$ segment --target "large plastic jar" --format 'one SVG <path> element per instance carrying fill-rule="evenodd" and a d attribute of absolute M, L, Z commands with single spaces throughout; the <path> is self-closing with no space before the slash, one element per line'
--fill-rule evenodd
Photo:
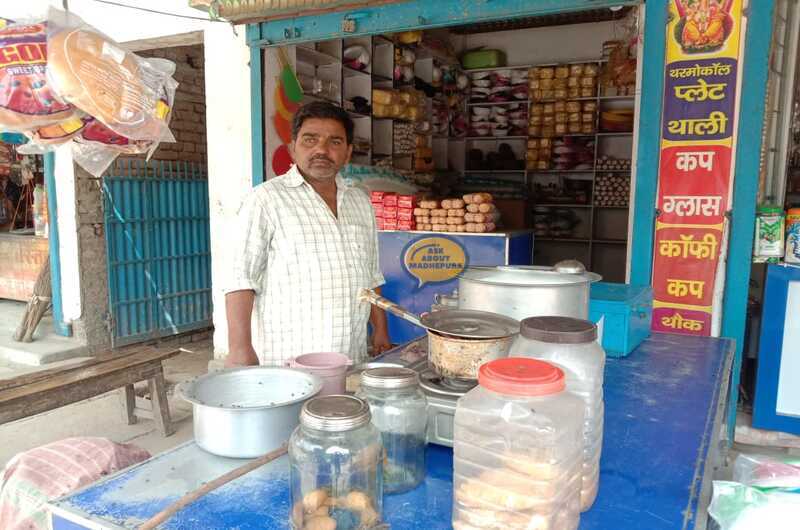
<path fill-rule="evenodd" d="M 369 528 L 381 520 L 382 506 L 382 446 L 380 432 L 372 425 L 369 404 L 356 397 L 340 395 L 313 398 L 305 403 L 300 413 L 300 423 L 291 436 L 289 446 L 291 494 L 292 503 L 290 522 L 292 530 L 353 530 Z"/>
<path fill-rule="evenodd" d="M 479 370 L 479 384 L 458 400 L 454 420 L 454 485 L 453 530 L 470 530 L 476 528 L 491 528 L 509 530 L 545 529 L 550 530 L 575 530 L 579 525 L 582 452 L 583 401 L 565 389 L 565 378 L 562 370 L 548 362 L 522 358 L 506 358 L 485 363 Z"/>
<path fill-rule="evenodd" d="M 599 465 L 602 448 L 604 417 L 603 380 L 606 356 L 602 347 L 597 341 L 597 326 L 590 321 L 565 317 L 544 316 L 528 318 L 522 321 L 520 334 L 511 348 L 510 355 L 545 360 L 558 366 L 565 372 L 567 389 L 581 398 L 584 402 L 583 449 L 584 460 L 582 470 L 581 501 L 581 512 L 589 509 L 596 499 L 599 482 Z"/>
<path fill-rule="evenodd" d="M 416 488 L 424 480 L 427 419 L 427 400 L 419 386 L 419 378 L 417 372 L 408 368 L 392 367 L 370 369 L 362 372 L 360 389 L 358 396 L 367 401 L 371 407 L 372 422 L 381 432 L 385 455 L 383 465 L 384 493 L 398 493 Z"/>

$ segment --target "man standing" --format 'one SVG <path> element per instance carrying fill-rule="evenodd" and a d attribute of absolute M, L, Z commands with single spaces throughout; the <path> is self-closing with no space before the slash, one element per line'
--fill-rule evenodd
<path fill-rule="evenodd" d="M 230 349 L 225 366 L 253 365 L 258 364 L 279 366 L 297 355 L 315 352 L 336 352 L 346 354 L 356 363 L 363 360 L 367 352 L 367 321 L 373 325 L 373 349 L 379 352 L 389 348 L 385 313 L 358 299 L 361 289 L 378 287 L 385 282 L 379 267 L 376 224 L 369 198 L 363 190 L 348 185 L 337 172 L 349 161 L 353 148 L 353 122 L 344 110 L 328 103 L 314 102 L 301 107 L 294 116 L 290 152 L 295 164 L 287 173 L 255 187 L 240 209 L 238 231 L 230 234 L 237 239 L 232 279 L 225 296 Z"/>

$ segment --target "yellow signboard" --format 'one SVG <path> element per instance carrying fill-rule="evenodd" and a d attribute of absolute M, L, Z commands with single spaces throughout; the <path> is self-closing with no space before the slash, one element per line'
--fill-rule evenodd
<path fill-rule="evenodd" d="M 407 272 L 419 281 L 419 287 L 432 282 L 444 282 L 458 277 L 465 269 L 467 265 L 467 258 L 465 250 L 462 245 L 451 239 L 443 237 L 428 237 L 416 241 L 405 249 L 403 256 L 403 265 Z"/>

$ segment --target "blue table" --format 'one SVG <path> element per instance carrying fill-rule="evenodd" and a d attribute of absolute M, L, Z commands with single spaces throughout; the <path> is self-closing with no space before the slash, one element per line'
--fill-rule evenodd
<path fill-rule="evenodd" d="M 716 463 L 734 345 L 728 340 L 655 334 L 626 358 L 608 360 L 605 378 L 606 417 L 599 495 L 592 509 L 581 517 L 580 530 L 644 530 L 705 528 L 705 516 L 697 517 L 698 512 L 703 512 L 710 495 L 710 471 Z M 96 529 L 131 529 L 199 485 L 242 464 L 240 460 L 221 458 L 207 454 L 192 442 L 178 447 L 141 464 L 100 481 L 52 504 L 53 530 Z M 286 456 L 219 489 L 180 512 L 163 526 L 170 529 L 287 529 L 289 507 L 288 466 Z M 424 485 L 409 493 L 384 497 L 384 515 L 393 530 L 440 530 L 451 529 L 452 451 L 441 446 L 429 446 L 427 465 L 428 472 Z"/>

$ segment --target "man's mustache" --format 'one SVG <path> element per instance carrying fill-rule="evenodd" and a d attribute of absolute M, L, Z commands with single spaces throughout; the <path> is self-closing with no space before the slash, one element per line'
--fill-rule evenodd
<path fill-rule="evenodd" d="M 310 162 L 319 161 L 323 161 L 331 164 L 335 163 L 332 160 L 327 157 L 323 155 L 317 155 L 319 156 L 315 156 L 310 159 Z"/>

